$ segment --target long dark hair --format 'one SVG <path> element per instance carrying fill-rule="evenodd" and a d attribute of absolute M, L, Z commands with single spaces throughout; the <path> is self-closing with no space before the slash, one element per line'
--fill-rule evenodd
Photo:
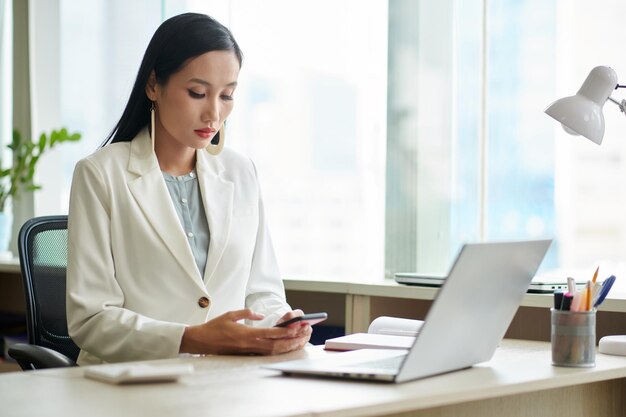
<path fill-rule="evenodd" d="M 158 84 L 165 85 L 171 76 L 182 68 L 188 59 L 196 57 L 210 51 L 234 51 L 241 67 L 243 55 L 230 30 L 214 19 L 204 14 L 186 13 L 168 19 L 161 24 L 153 36 L 146 50 L 127 104 L 121 117 L 105 141 L 102 146 L 117 142 L 130 141 L 148 124 L 151 103 L 146 94 L 145 90 L 150 74 L 154 69 Z"/>

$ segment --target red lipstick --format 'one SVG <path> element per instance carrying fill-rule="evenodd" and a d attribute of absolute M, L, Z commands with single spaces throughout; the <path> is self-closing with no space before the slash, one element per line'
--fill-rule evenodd
<path fill-rule="evenodd" d="M 199 136 L 205 139 L 206 139 L 212 136 L 216 131 L 217 130 L 212 128 L 208 127 L 210 128 L 205 128 L 193 130 Z"/>

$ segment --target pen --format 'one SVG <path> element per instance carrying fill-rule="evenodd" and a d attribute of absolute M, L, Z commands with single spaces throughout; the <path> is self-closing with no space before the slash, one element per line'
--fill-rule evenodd
<path fill-rule="evenodd" d="M 554 294 L 554 309 L 561 310 L 563 302 L 564 294 L 562 291 L 555 291 Z"/>
<path fill-rule="evenodd" d="M 563 298 L 560 310 L 568 311 L 570 310 L 573 297 L 572 293 L 568 292 L 566 292 L 563 297 Z"/>
<path fill-rule="evenodd" d="M 593 306 L 596 307 L 600 305 L 605 299 L 613 284 L 616 278 L 613 274 L 602 283 L 602 287 L 599 292 L 597 300 L 594 302 Z"/>

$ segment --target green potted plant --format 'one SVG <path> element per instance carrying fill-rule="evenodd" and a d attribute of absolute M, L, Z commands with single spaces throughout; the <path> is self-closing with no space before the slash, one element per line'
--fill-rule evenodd
<path fill-rule="evenodd" d="M 57 145 L 64 142 L 74 142 L 81 139 L 81 133 L 69 133 L 66 128 L 54 130 L 48 135 L 42 132 L 38 141 L 26 140 L 17 129 L 13 131 L 12 142 L 6 146 L 12 151 L 12 163 L 7 168 L 0 159 L 0 254 L 7 251 L 11 233 L 12 215 L 7 206 L 9 201 L 19 199 L 24 192 L 39 190 L 42 186 L 32 183 L 38 161 L 43 154 Z"/>

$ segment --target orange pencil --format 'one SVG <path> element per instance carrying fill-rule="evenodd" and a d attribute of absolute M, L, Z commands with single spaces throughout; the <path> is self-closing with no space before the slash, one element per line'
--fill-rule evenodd
<path fill-rule="evenodd" d="M 598 266 L 594 274 L 592 279 L 592 283 L 595 283 L 598 275 L 599 270 L 599 266 Z"/>
<path fill-rule="evenodd" d="M 585 295 L 586 305 L 585 311 L 591 311 L 591 283 L 589 280 L 586 285 Z"/>

